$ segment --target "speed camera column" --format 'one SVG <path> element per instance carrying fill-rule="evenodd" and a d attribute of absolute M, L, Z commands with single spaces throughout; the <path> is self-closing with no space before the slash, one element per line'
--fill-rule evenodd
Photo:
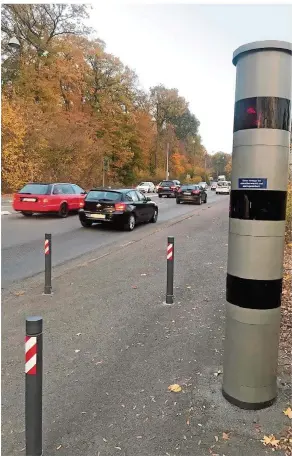
<path fill-rule="evenodd" d="M 292 54 L 292 43 L 277 41 L 263 41 L 243 45 L 233 53 L 233 63 L 236 67 L 236 86 L 233 140 L 232 169 L 232 183 L 230 199 L 228 257 L 226 298 L 227 302 L 223 378 L 223 395 L 231 403 L 245 409 L 260 409 L 271 405 L 277 394 L 277 373 L 284 244 L 290 134 L 291 126 Z"/>

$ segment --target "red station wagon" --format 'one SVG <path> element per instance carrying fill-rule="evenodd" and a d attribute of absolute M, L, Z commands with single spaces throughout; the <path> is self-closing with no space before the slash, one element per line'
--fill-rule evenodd
<path fill-rule="evenodd" d="M 57 213 L 60 217 L 65 218 L 70 211 L 77 211 L 84 206 L 84 200 L 86 193 L 82 188 L 75 184 L 67 183 L 56 183 L 52 184 L 44 183 L 28 183 L 18 192 L 14 194 L 13 201 L 13 210 L 20 212 L 25 216 L 32 216 L 33 213 Z"/>

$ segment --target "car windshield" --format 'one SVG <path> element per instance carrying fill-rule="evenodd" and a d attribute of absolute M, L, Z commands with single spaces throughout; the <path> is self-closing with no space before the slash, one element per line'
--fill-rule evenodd
<path fill-rule="evenodd" d="M 140 186 L 145 186 L 149 184 L 148 182 L 143 182 L 138 185 Z"/>
<path fill-rule="evenodd" d="M 173 186 L 174 184 L 174 182 L 172 181 L 164 181 L 166 182 L 162 182 L 161 185 L 162 187 L 166 187 Z"/>
<path fill-rule="evenodd" d="M 220 181 L 222 182 L 218 182 L 217 186 L 228 186 L 228 183 L 225 181 Z"/>
<path fill-rule="evenodd" d="M 19 192 L 19 193 L 24 194 L 30 194 L 45 195 L 49 193 L 49 185 L 47 184 L 26 184 Z"/>
<path fill-rule="evenodd" d="M 98 200 L 109 201 L 120 201 L 121 197 L 121 193 L 112 191 L 94 190 L 93 190 L 89 192 L 86 197 L 86 201 L 94 201 Z"/>

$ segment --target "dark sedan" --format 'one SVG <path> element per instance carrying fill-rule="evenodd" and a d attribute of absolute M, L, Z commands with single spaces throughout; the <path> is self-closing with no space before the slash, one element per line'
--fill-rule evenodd
<path fill-rule="evenodd" d="M 108 223 L 113 224 L 127 231 L 132 231 L 136 224 L 147 222 L 156 223 L 158 216 L 158 208 L 157 204 L 140 192 L 132 189 L 100 189 L 96 188 L 89 191 L 84 201 L 84 208 L 79 210 L 79 219 L 83 227 L 90 227 L 94 223 Z"/>
<path fill-rule="evenodd" d="M 177 194 L 176 199 L 176 203 L 179 204 L 183 202 L 194 203 L 198 204 L 207 203 L 207 193 L 205 189 L 197 185 L 189 184 L 185 185 L 182 185 Z"/>
<path fill-rule="evenodd" d="M 179 188 L 180 188 L 180 182 L 176 180 L 165 180 L 160 183 L 157 190 L 159 198 L 162 198 L 162 196 L 171 197 L 169 196 L 175 197 Z"/>

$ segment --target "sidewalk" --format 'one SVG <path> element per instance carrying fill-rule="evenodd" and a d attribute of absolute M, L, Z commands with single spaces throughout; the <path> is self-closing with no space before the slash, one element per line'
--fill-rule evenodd
<path fill-rule="evenodd" d="M 279 395 L 276 404 L 266 410 L 254 412 L 237 409 L 224 400 L 221 394 L 222 348 L 224 329 L 225 284 L 228 227 L 228 202 L 223 202 L 210 208 L 203 205 L 197 215 L 104 257 L 74 269 L 55 280 L 53 297 L 42 297 L 41 285 L 22 295 L 8 297 L 2 305 L 2 408 L 2 455 L 19 455 L 24 447 L 24 357 L 23 353 L 24 319 L 26 315 L 41 314 L 44 319 L 44 455 L 93 456 L 211 456 L 262 456 L 274 453 L 260 442 L 264 435 L 277 434 L 290 423 L 282 411 L 289 406 L 289 379 L 280 366 L 279 375 L 286 385 L 279 384 Z M 166 265 L 165 256 L 167 235 L 175 235 L 175 305 L 164 306 Z M 183 390 L 178 393 L 168 392 L 168 385 L 179 383 Z"/>

